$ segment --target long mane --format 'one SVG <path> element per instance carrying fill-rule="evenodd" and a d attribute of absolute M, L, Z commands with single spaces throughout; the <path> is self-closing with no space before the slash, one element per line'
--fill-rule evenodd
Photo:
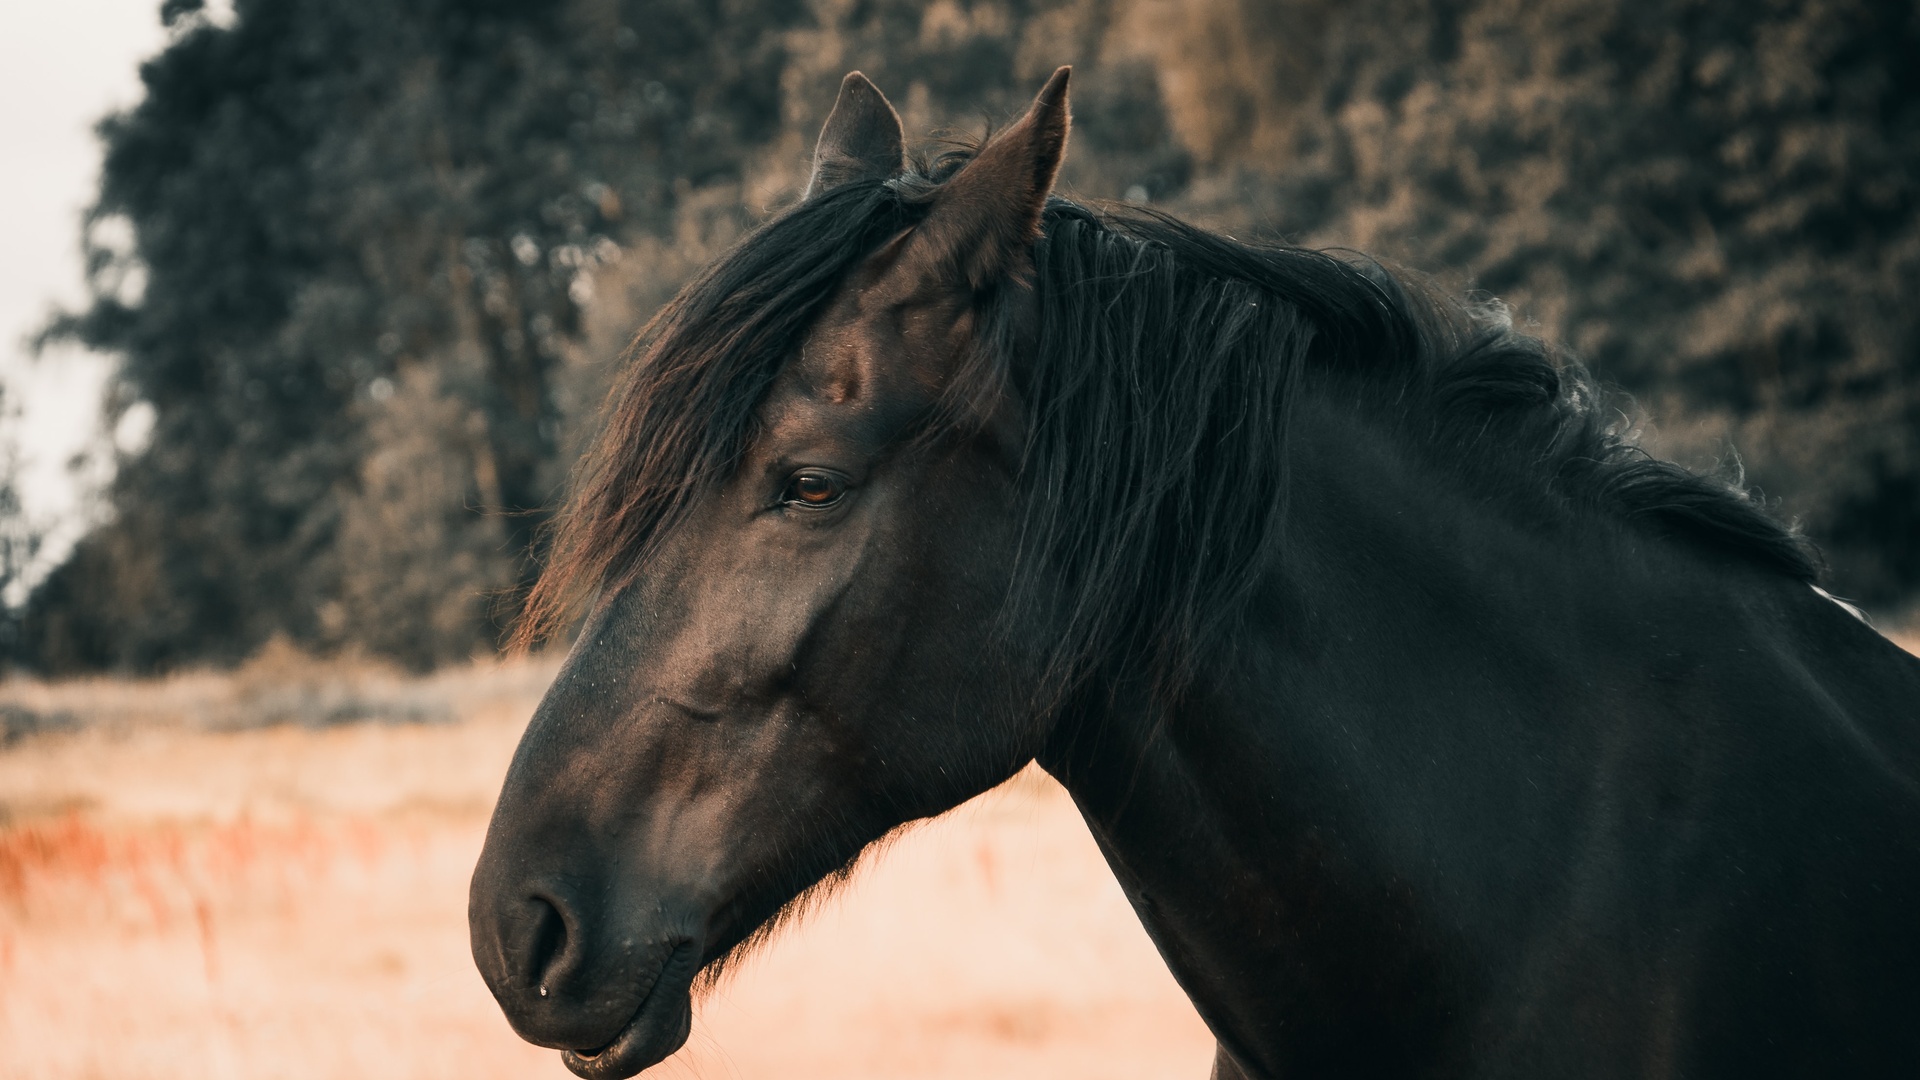
<path fill-rule="evenodd" d="M 1545 528 L 1597 515 L 1812 582 L 1820 567 L 1810 544 L 1769 515 L 1734 479 L 1702 476 L 1645 454 L 1617 422 L 1620 413 L 1581 366 L 1514 328 L 1496 305 L 1470 305 L 1358 255 L 1241 242 L 1150 212 L 1052 200 L 1044 216 L 1032 284 L 1039 309 L 1037 349 L 999 342 L 989 376 L 1011 381 L 1030 411 L 1022 567 L 1050 571 L 1068 584 L 1065 633 L 1047 679 L 1057 697 L 1108 663 L 1146 672 L 1160 691 L 1177 695 L 1209 648 L 1228 632 L 1256 581 L 1279 552 L 1287 501 L 1289 411 L 1304 391 L 1337 386 L 1372 407 L 1392 432 L 1520 516 Z M 672 300 L 635 340 L 600 437 L 577 469 L 569 499 L 555 521 L 545 570 L 529 597 L 516 637 L 525 644 L 561 629 L 586 595 L 625 583 L 696 498 L 729 475 L 752 436 L 754 411 L 841 281 L 867 254 L 920 219 L 958 159 L 885 183 L 855 183 L 799 204 L 749 235 Z"/>
<path fill-rule="evenodd" d="M 1817 554 L 1806 540 L 1768 514 L 1735 477 L 1702 477 L 1635 446 L 1620 411 L 1581 365 L 1513 327 L 1498 303 L 1469 304 L 1359 254 L 1239 242 L 1157 213 L 1123 208 L 1096 210 L 1056 200 L 1036 249 L 1040 347 L 1008 370 L 1033 412 L 1026 537 L 1071 584 L 1066 632 L 1052 677 L 1069 685 L 1111 660 L 1148 675 L 1162 693 L 1178 694 L 1201 657 L 1231 628 L 1249 592 L 1277 556 L 1287 502 L 1289 411 L 1304 393 L 1339 393 L 1370 414 L 1378 427 L 1506 512 L 1547 530 L 1594 516 L 1727 554 L 1808 582 L 1820 571 Z"/>

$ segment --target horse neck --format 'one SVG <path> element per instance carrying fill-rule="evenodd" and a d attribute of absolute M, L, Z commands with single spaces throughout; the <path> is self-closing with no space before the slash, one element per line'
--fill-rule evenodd
<path fill-rule="evenodd" d="M 1304 408 L 1298 418 L 1287 543 L 1248 612 L 1237 642 L 1172 713 L 1122 689 L 1109 704 L 1063 725 L 1041 762 L 1066 784 L 1163 955 L 1227 1050 L 1255 1077 L 1372 1061 L 1385 1073 L 1411 1074 L 1458 1035 L 1447 1018 L 1470 1012 L 1486 969 L 1467 959 L 1525 924 L 1529 905 L 1565 877 L 1566 858 L 1512 859 L 1514 849 L 1564 853 L 1576 848 L 1595 763 L 1648 750 L 1621 713 L 1673 720 L 1673 703 L 1633 701 L 1675 664 L 1693 664 L 1692 642 L 1718 635 L 1739 642 L 1738 626 L 1800 586 L 1755 587 L 1757 573 L 1700 571 L 1711 564 L 1689 552 L 1658 550 L 1608 522 L 1547 537 L 1494 508 L 1338 410 Z"/>

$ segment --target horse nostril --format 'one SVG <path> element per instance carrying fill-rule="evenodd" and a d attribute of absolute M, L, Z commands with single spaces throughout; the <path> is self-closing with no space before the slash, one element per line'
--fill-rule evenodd
<path fill-rule="evenodd" d="M 525 966 L 523 970 L 529 986 L 536 987 L 543 998 L 548 996 L 559 972 L 554 970 L 565 953 L 569 934 L 568 923 L 555 901 L 543 896 L 529 897 L 531 924 L 526 940 Z"/>

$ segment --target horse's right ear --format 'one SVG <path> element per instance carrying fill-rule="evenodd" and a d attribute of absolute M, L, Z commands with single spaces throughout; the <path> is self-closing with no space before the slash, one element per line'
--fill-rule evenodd
<path fill-rule="evenodd" d="M 905 171 L 904 133 L 900 118 L 883 94 L 859 71 L 846 75 L 834 105 L 818 138 L 811 175 L 804 198 L 811 198 L 823 192 L 858 180 L 890 180 Z"/>
<path fill-rule="evenodd" d="M 927 219 L 915 229 L 912 250 L 921 259 L 956 272 L 976 291 L 1029 265 L 1031 248 L 1041 234 L 1042 215 L 1064 156 L 1070 124 L 1068 94 L 1070 67 L 1060 67 L 1049 79 L 1024 117 L 985 145 L 977 155 L 939 188 Z"/>

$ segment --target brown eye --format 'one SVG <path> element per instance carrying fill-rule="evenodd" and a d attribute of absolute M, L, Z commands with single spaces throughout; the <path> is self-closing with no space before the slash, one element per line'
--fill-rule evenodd
<path fill-rule="evenodd" d="M 782 500 L 788 504 L 812 507 L 825 507 L 837 502 L 847 489 L 844 480 L 836 475 L 820 471 L 805 471 L 795 474 L 789 481 Z"/>

